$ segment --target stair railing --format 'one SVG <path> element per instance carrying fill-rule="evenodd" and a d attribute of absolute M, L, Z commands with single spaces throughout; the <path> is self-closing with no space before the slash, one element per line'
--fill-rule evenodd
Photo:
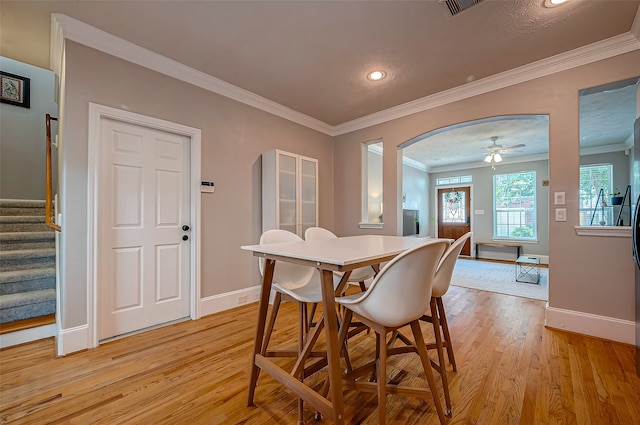
<path fill-rule="evenodd" d="M 51 129 L 51 120 L 57 121 L 58 119 L 46 113 L 46 198 L 45 223 L 47 227 L 57 231 L 61 231 L 61 227 L 54 222 L 52 178 L 52 152 Z"/>

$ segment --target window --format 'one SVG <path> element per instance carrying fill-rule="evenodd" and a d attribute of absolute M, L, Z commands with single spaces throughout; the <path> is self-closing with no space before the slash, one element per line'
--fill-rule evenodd
<path fill-rule="evenodd" d="M 371 224 L 379 224 L 383 223 L 383 165 L 382 159 L 383 149 L 383 144 L 380 140 L 372 142 L 362 143 L 362 223 Z"/>
<path fill-rule="evenodd" d="M 440 203 L 441 205 L 440 218 L 443 223 L 462 223 L 466 222 L 466 215 L 467 191 L 463 190 L 460 191 L 453 189 L 449 191 L 442 191 L 441 194 L 442 198 Z"/>
<path fill-rule="evenodd" d="M 447 185 L 466 183 L 471 183 L 472 181 L 472 176 L 461 176 L 457 177 L 453 177 L 439 178 L 436 181 L 436 186 Z"/>
<path fill-rule="evenodd" d="M 595 208 L 601 189 L 604 195 L 612 193 L 612 180 L 613 168 L 612 164 L 599 164 L 595 165 L 590 165 L 580 166 L 580 226 L 598 225 L 603 221 L 610 224 L 613 223 L 612 210 L 609 208 L 595 209 Z M 602 207 L 602 199 L 600 205 Z"/>
<path fill-rule="evenodd" d="M 533 239 L 537 238 L 536 207 L 536 171 L 528 171 L 518 173 L 494 175 L 494 237 L 498 239 Z"/>

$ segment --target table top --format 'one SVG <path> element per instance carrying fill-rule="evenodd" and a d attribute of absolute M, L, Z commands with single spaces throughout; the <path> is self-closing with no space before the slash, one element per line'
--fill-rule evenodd
<path fill-rule="evenodd" d="M 341 269 L 359 265 L 363 262 L 375 260 L 390 256 L 394 256 L 405 251 L 427 243 L 431 238 L 425 238 L 378 235 L 361 235 L 320 240 L 302 241 L 242 246 L 241 249 L 251 251 L 257 256 L 274 256 L 315 262 L 317 266 L 328 265 L 336 266 Z"/>
<path fill-rule="evenodd" d="M 540 258 L 537 257 L 521 256 L 517 258 L 516 263 L 521 264 L 540 264 Z"/>

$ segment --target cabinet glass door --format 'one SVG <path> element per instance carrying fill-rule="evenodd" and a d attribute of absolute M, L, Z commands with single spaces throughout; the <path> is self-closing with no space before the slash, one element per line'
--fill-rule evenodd
<path fill-rule="evenodd" d="M 300 175 L 301 201 L 301 233 L 303 234 L 308 228 L 317 226 L 317 161 L 312 159 L 300 158 L 300 165 L 301 171 Z"/>
<path fill-rule="evenodd" d="M 297 213 L 296 205 L 297 199 L 297 184 L 296 180 L 297 170 L 297 157 L 281 153 L 278 157 L 278 206 L 279 210 L 278 217 L 278 228 L 296 233 Z"/>

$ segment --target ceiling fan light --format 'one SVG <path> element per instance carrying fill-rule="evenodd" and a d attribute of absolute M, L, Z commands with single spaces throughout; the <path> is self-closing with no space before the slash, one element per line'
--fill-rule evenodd
<path fill-rule="evenodd" d="M 484 161 L 488 163 L 491 163 L 492 161 L 492 154 L 488 154 L 485 158 Z"/>
<path fill-rule="evenodd" d="M 494 154 L 494 161 L 497 162 L 501 162 L 502 160 L 502 158 L 500 154 L 499 153 L 495 153 L 497 154 Z"/>

